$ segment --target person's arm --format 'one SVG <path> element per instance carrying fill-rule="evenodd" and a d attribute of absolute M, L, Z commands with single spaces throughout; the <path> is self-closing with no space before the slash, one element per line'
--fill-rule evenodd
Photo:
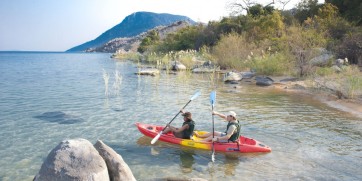
<path fill-rule="evenodd" d="M 237 128 L 235 125 L 231 125 L 228 130 L 227 133 L 227 135 L 221 137 L 217 137 L 212 140 L 214 141 L 227 140 L 232 136 L 234 132 Z"/>
<path fill-rule="evenodd" d="M 227 118 L 227 116 L 218 112 L 214 111 L 213 112 L 213 113 L 211 114 L 216 115 L 226 120 Z"/>
<path fill-rule="evenodd" d="M 181 132 L 189 128 L 189 126 L 190 125 L 186 124 L 185 125 L 178 129 L 174 127 L 170 126 L 171 130 L 174 132 L 179 133 L 177 132 Z"/>

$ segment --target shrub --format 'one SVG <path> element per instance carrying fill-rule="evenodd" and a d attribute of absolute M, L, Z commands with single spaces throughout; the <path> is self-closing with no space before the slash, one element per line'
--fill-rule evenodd
<path fill-rule="evenodd" d="M 248 61 L 248 64 L 251 69 L 255 70 L 257 74 L 262 75 L 284 75 L 289 73 L 292 68 L 292 67 L 288 59 L 284 54 L 278 53 L 274 54 L 255 57 L 250 61 Z"/>
<path fill-rule="evenodd" d="M 348 98 L 355 98 L 357 94 L 358 95 L 362 95 L 362 74 L 357 66 L 349 66 L 345 68 L 344 67 L 343 72 L 340 81 L 342 87 L 347 94 Z"/>
<path fill-rule="evenodd" d="M 251 52 L 256 49 L 256 46 L 252 43 L 247 42 L 243 36 L 235 33 L 232 33 L 227 35 L 223 35 L 217 45 L 213 48 L 212 52 L 213 56 L 217 59 L 217 63 L 219 64 L 221 69 L 223 69 L 232 68 L 240 70 L 247 68 L 247 64 L 246 66 L 245 61 L 247 58 L 249 54 L 250 57 Z"/>

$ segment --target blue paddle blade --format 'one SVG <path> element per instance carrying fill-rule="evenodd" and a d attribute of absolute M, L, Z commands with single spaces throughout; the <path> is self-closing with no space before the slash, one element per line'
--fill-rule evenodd
<path fill-rule="evenodd" d="M 198 97 L 201 93 L 202 92 L 198 91 L 190 98 L 191 101 Z"/>
<path fill-rule="evenodd" d="M 210 102 L 213 107 L 214 107 L 216 99 L 216 91 L 212 91 L 210 94 Z"/>

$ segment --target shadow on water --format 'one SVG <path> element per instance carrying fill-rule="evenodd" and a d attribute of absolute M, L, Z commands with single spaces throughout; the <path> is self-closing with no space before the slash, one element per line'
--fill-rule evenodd
<path fill-rule="evenodd" d="M 111 109 L 116 112 L 121 112 L 126 111 L 126 109 L 114 108 Z"/>
<path fill-rule="evenodd" d="M 84 121 L 84 119 L 78 117 L 73 115 L 70 115 L 60 111 L 55 111 L 53 112 L 46 112 L 40 115 L 34 116 L 34 118 L 35 118 L 46 121 L 54 123 L 63 124 L 74 124 L 79 123 Z"/>

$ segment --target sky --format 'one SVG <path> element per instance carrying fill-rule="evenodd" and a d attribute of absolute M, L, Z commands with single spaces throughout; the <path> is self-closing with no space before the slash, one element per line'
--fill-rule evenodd
<path fill-rule="evenodd" d="M 118 24 L 127 16 L 135 12 L 144 11 L 159 13 L 166 13 L 187 16 L 195 21 L 206 23 L 211 20 L 219 20 L 223 17 L 228 16 L 230 12 L 225 6 L 232 0 L 130 0 L 37 0 L 0 0 L 0 51 L 64 51 L 73 47 L 94 39 L 109 29 Z M 285 9 L 289 9 L 297 4 L 300 0 L 291 0 Z M 269 3 L 273 0 L 253 0 L 256 2 L 264 5 Z"/>

